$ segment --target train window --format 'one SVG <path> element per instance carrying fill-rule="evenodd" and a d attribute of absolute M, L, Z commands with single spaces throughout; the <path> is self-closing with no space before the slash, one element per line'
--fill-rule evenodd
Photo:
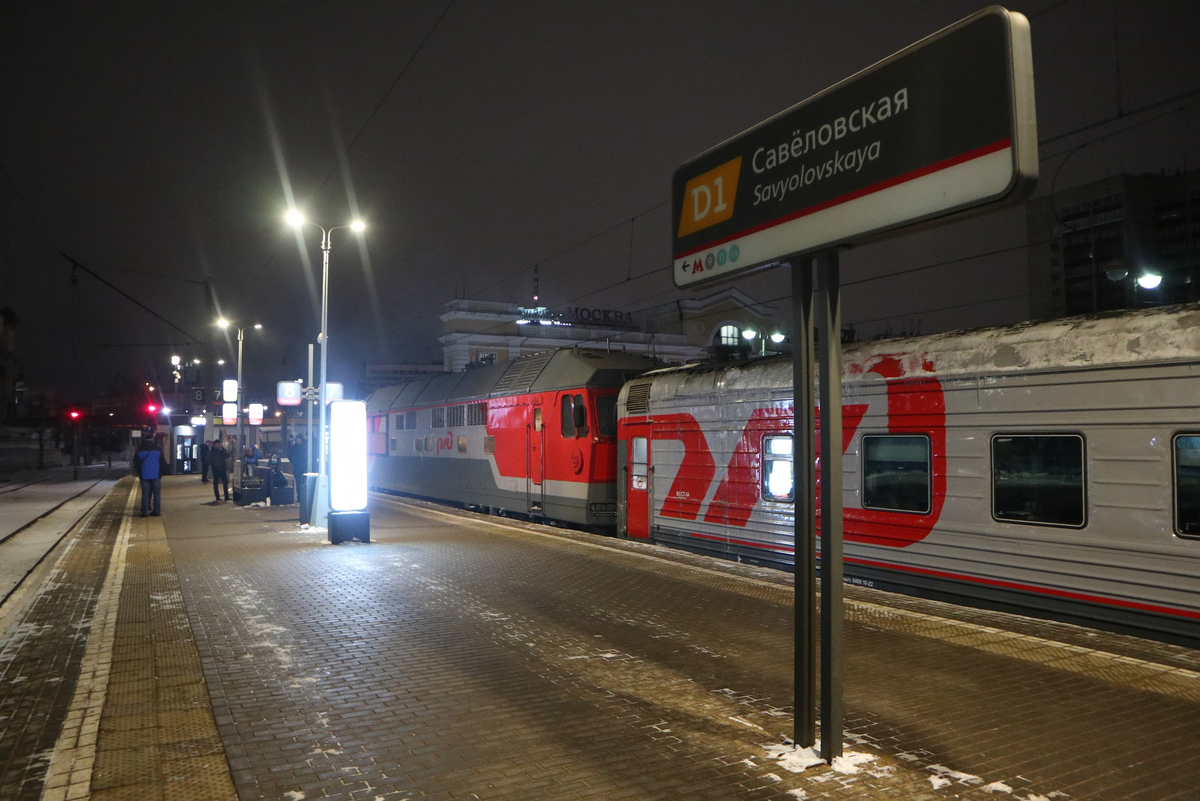
<path fill-rule="evenodd" d="M 595 401 L 599 436 L 604 437 L 617 437 L 617 395 L 598 396 Z"/>
<path fill-rule="evenodd" d="M 440 429 L 446 427 L 445 416 L 446 411 L 445 407 L 436 407 L 431 410 L 431 428 Z"/>
<path fill-rule="evenodd" d="M 1081 527 L 1085 524 L 1084 461 L 1084 439 L 1078 435 L 1003 435 L 992 439 L 993 515 L 996 519 L 1025 523 Z"/>
<path fill-rule="evenodd" d="M 424 443 L 423 450 L 426 452 L 434 452 L 434 442 L 432 437 L 424 437 Z"/>
<path fill-rule="evenodd" d="M 590 431 L 587 422 L 587 412 L 584 397 L 578 394 L 574 396 L 574 426 L 576 434 L 581 437 L 586 437 Z"/>
<path fill-rule="evenodd" d="M 1174 445 L 1176 530 L 1179 535 L 1185 537 L 1200 537 L 1200 435 L 1189 434 L 1176 436 Z"/>
<path fill-rule="evenodd" d="M 459 436 L 457 440 L 457 449 L 459 453 L 467 453 L 467 437 L 463 436 Z"/>
<path fill-rule="evenodd" d="M 762 493 L 764 499 L 772 501 L 792 501 L 794 491 L 794 470 L 793 466 L 794 448 L 792 436 L 764 436 L 762 452 L 763 456 Z"/>
<path fill-rule="evenodd" d="M 533 411 L 533 427 L 534 431 L 539 432 L 543 430 L 543 413 L 541 407 L 535 407 Z"/>
<path fill-rule="evenodd" d="M 561 397 L 561 436 L 564 438 L 573 438 L 575 434 L 573 407 L 573 400 L 571 395 L 564 393 Z"/>
<path fill-rule="evenodd" d="M 416 438 L 414 441 L 414 450 L 417 452 L 423 452 L 423 438 Z"/>
<path fill-rule="evenodd" d="M 930 439 L 922 435 L 890 435 L 886 436 L 866 436 L 862 437 L 863 507 L 868 508 L 928 514 L 931 508 L 930 483 Z"/>
<path fill-rule="evenodd" d="M 417 411 L 409 411 L 405 413 L 405 429 L 414 430 L 417 428 Z"/>
<path fill-rule="evenodd" d="M 648 478 L 648 439 L 644 437 L 633 437 L 631 441 L 631 461 L 630 472 L 632 489 L 647 490 Z"/>
<path fill-rule="evenodd" d="M 484 454 L 495 454 L 495 436 L 488 435 L 484 439 Z"/>

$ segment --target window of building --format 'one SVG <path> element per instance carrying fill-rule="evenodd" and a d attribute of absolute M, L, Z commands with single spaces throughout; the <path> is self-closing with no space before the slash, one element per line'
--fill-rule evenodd
<path fill-rule="evenodd" d="M 1082 527 L 1085 523 L 1084 438 L 1078 435 L 997 435 L 992 441 L 993 514 L 996 519 L 1037 524 Z"/>
<path fill-rule="evenodd" d="M 741 336 L 741 331 L 737 326 L 729 325 L 725 325 L 720 328 L 718 335 L 718 344 L 725 346 L 731 346 L 736 347 L 742 345 Z"/>
<path fill-rule="evenodd" d="M 494 365 L 497 361 L 497 353 L 493 352 L 480 352 L 478 358 L 479 363 L 486 365 Z"/>
<path fill-rule="evenodd" d="M 1174 483 L 1175 501 L 1176 531 L 1180 536 L 1200 538 L 1200 434 L 1187 434 L 1175 437 L 1174 448 L 1175 479 Z"/>
<path fill-rule="evenodd" d="M 765 500 L 776 501 L 792 501 L 794 492 L 793 436 L 764 436 L 763 447 L 762 495 Z"/>
<path fill-rule="evenodd" d="M 931 467 L 929 438 L 922 435 L 890 435 L 886 436 L 863 436 L 862 441 L 863 466 L 862 506 L 868 508 L 927 514 L 931 509 L 930 478 Z"/>
<path fill-rule="evenodd" d="M 438 407 L 431 410 L 431 427 L 435 429 L 445 428 L 446 424 L 446 411 L 445 407 Z"/>

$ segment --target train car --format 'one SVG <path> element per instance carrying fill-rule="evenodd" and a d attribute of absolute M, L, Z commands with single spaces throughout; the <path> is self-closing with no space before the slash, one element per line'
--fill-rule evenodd
<path fill-rule="evenodd" d="M 568 523 L 588 528 L 616 530 L 616 395 L 626 380 L 662 364 L 640 355 L 579 349 L 543 352 L 496 365 L 439 375 L 377 390 L 368 400 L 370 486 L 375 490 L 427 498 L 473 508 Z"/>
<path fill-rule="evenodd" d="M 1200 303 L 1174 307 L 845 346 L 843 352 L 843 414 L 845 573 L 850 582 L 1200 645 Z M 743 561 L 791 569 L 793 558 L 792 364 L 783 357 L 750 362 L 687 366 L 654 371 L 630 381 L 619 396 L 620 532 L 626 536 Z"/>

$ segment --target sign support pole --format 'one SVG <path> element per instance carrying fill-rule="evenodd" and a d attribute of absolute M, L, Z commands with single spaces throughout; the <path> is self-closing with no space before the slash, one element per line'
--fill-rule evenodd
<path fill-rule="evenodd" d="M 843 712 L 842 680 L 843 676 L 843 501 L 841 357 L 841 306 L 838 250 L 830 249 L 817 255 L 817 322 L 819 337 L 821 544 L 820 563 L 821 591 L 821 758 L 831 765 L 834 758 L 842 756 Z"/>
<path fill-rule="evenodd" d="M 791 264 L 793 339 L 793 455 L 795 475 L 794 538 L 794 742 L 798 748 L 812 748 L 816 740 L 815 712 L 817 703 L 815 500 L 815 419 L 813 377 L 813 268 L 811 258 L 796 258 Z"/>

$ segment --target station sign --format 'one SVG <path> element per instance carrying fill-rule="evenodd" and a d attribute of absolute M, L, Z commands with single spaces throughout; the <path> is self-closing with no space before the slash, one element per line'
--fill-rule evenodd
<path fill-rule="evenodd" d="M 227 402 L 222 405 L 222 421 L 223 425 L 236 425 L 238 421 L 238 403 Z"/>
<path fill-rule="evenodd" d="M 1031 193 L 1037 178 L 1036 124 L 1029 25 L 1025 16 L 992 6 L 934 34 L 685 163 L 674 174 L 672 191 L 673 273 L 676 286 L 682 288 L 781 263 L 787 257 L 874 238 L 919 223 L 941 222 L 990 207 L 1020 203 Z"/>
<path fill-rule="evenodd" d="M 295 381 L 281 381 L 277 383 L 277 404 L 281 406 L 296 406 L 300 405 L 303 399 L 304 389 L 302 383 Z"/>
<path fill-rule="evenodd" d="M 222 383 L 222 391 L 221 398 L 224 402 L 231 403 L 236 403 L 238 399 L 238 381 L 235 379 L 225 379 Z"/>
<path fill-rule="evenodd" d="M 249 424 L 253 426 L 262 426 L 265 410 L 264 405 L 259 403 L 250 403 L 248 406 L 248 414 Z"/>
<path fill-rule="evenodd" d="M 325 403 L 327 404 L 344 399 L 344 388 L 342 383 L 338 382 L 329 382 L 326 389 Z"/>

